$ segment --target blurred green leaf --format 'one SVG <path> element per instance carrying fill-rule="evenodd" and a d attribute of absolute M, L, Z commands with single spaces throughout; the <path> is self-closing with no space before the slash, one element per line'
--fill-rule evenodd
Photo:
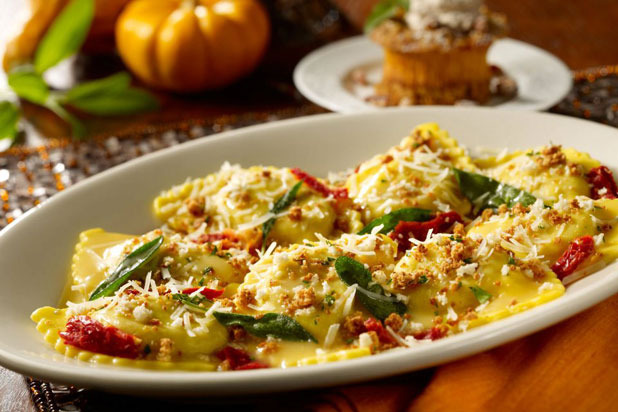
<path fill-rule="evenodd" d="M 14 104 L 5 100 L 0 103 L 0 139 L 7 139 L 14 140 L 18 132 L 17 125 L 20 116 L 19 113 L 19 108 Z"/>
<path fill-rule="evenodd" d="M 111 89 L 104 93 L 96 93 L 75 98 L 66 101 L 66 103 L 87 113 L 102 116 L 124 115 L 157 109 L 159 105 L 158 101 L 149 93 L 143 90 L 134 88 L 114 90 Z"/>
<path fill-rule="evenodd" d="M 61 61 L 77 52 L 85 40 L 89 30 L 94 14 L 94 0 L 72 0 L 55 19 L 43 38 L 40 43 L 35 53 L 34 64 L 36 72 L 40 74 L 59 63 Z"/>
<path fill-rule="evenodd" d="M 402 10 L 407 11 L 409 7 L 409 2 L 414 0 L 382 0 L 374 6 L 370 14 L 365 21 L 364 30 L 366 33 L 371 31 L 383 21 L 393 17 Z"/>
<path fill-rule="evenodd" d="M 8 76 L 8 84 L 19 97 L 37 104 L 44 104 L 49 94 L 49 89 L 41 75 L 30 70 L 26 69 L 16 69 L 18 70 L 11 71 Z"/>
<path fill-rule="evenodd" d="M 107 94 L 128 89 L 130 87 L 131 77 L 127 72 L 121 72 L 105 78 L 83 83 L 76 86 L 69 90 L 66 94 L 66 101 L 69 102 L 76 101 L 98 95 Z"/>

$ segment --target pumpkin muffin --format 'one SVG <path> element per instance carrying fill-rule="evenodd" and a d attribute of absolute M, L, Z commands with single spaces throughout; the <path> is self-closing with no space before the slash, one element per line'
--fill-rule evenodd
<path fill-rule="evenodd" d="M 489 11 L 483 5 L 482 0 L 415 0 L 410 2 L 409 10 L 383 22 L 371 32 L 371 38 L 383 47 L 385 54 L 382 81 L 375 86 L 377 96 L 386 105 L 435 104 L 453 104 L 461 100 L 473 100 L 480 103 L 486 102 L 490 96 L 490 82 L 493 72 L 486 60 L 486 52 L 494 40 L 504 35 L 506 31 L 506 22 L 503 16 Z"/>

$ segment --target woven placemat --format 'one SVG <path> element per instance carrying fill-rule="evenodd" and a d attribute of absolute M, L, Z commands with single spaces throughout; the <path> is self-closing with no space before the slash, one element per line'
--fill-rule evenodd
<path fill-rule="evenodd" d="M 14 148 L 0 155 L 0 227 L 4 227 L 29 209 L 39 204 L 56 193 L 89 176 L 142 155 L 198 138 L 205 138 L 219 132 L 281 119 L 324 113 L 324 109 L 308 103 L 299 106 L 274 112 L 258 112 L 187 121 L 176 124 L 150 126 L 113 136 L 102 136 L 86 142 L 74 142 L 66 139 L 52 141 L 48 145 L 32 148 Z M 556 113 L 584 118 L 618 127 L 618 66 L 606 66 L 574 73 L 574 87 L 566 98 L 549 111 Z M 98 392 L 44 382 L 26 378 L 34 404 L 39 411 L 101 411 L 121 408 L 129 403 L 133 407 L 145 406 L 144 401 L 134 398 L 106 396 Z M 272 402 L 264 397 L 251 408 L 247 407 L 248 400 L 235 404 L 226 404 L 225 410 L 285 410 L 293 404 L 293 398 L 288 399 L 290 403 Z M 331 391 L 322 396 L 324 402 L 345 402 L 345 400 L 334 401 L 338 392 Z M 415 379 L 427 377 L 429 373 L 416 373 Z M 157 403 L 147 403 L 149 409 L 157 408 Z M 164 402 L 166 410 L 173 404 Z"/>

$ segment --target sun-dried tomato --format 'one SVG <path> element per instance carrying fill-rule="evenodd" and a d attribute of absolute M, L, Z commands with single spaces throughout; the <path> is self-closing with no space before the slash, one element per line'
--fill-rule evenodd
<path fill-rule="evenodd" d="M 59 333 L 65 343 L 89 351 L 119 357 L 134 359 L 138 357 L 141 352 L 139 342 L 139 338 L 124 332 L 113 326 L 106 326 L 95 320 L 85 315 L 71 317 L 68 321 L 66 326 L 66 330 Z"/>
<path fill-rule="evenodd" d="M 374 318 L 369 318 L 364 322 L 364 326 L 367 331 L 375 331 L 381 343 L 385 343 L 390 344 L 395 343 L 394 338 L 390 335 L 381 322 Z"/>
<path fill-rule="evenodd" d="M 592 187 L 591 192 L 591 198 L 596 199 L 604 198 L 609 199 L 614 199 L 618 198 L 618 188 L 612 174 L 611 170 L 604 166 L 599 166 L 599 167 L 591 169 L 587 176 L 588 182 Z"/>
<path fill-rule="evenodd" d="M 571 243 L 559 259 L 554 264 L 551 268 L 557 276 L 561 280 L 575 271 L 579 265 L 593 253 L 595 244 L 594 237 L 587 235 L 576 239 Z"/>
<path fill-rule="evenodd" d="M 435 325 L 431 329 L 418 333 L 414 334 L 414 338 L 419 340 L 426 339 L 437 340 L 443 338 L 447 335 L 448 331 L 448 327 L 441 325 Z"/>
<path fill-rule="evenodd" d="M 410 245 L 409 238 L 414 238 L 423 241 L 425 240 L 430 230 L 434 233 L 443 233 L 450 229 L 453 224 L 457 222 L 462 223 L 463 221 L 461 217 L 457 212 L 452 211 L 450 212 L 442 213 L 430 220 L 422 222 L 412 221 L 400 221 L 390 235 L 391 238 L 398 242 L 399 246 L 399 249 L 403 251 L 409 249 Z"/>
<path fill-rule="evenodd" d="M 348 193 L 347 188 L 331 188 L 326 185 L 318 180 L 317 178 L 298 168 L 294 168 L 290 170 L 297 178 L 299 180 L 303 180 L 305 184 L 315 191 L 321 194 L 322 196 L 327 197 L 331 196 L 336 199 L 348 199 Z"/>
<path fill-rule="evenodd" d="M 250 355 L 246 351 L 229 346 L 227 346 L 215 354 L 222 361 L 226 361 L 232 370 L 239 370 L 260 369 L 270 367 L 266 364 L 258 361 L 252 361 Z"/>
<path fill-rule="evenodd" d="M 182 291 L 183 294 L 189 294 L 193 293 L 198 290 L 202 289 L 199 293 L 208 299 L 212 299 L 211 300 L 219 297 L 224 293 L 224 289 L 218 290 L 206 288 L 195 287 L 193 288 L 187 288 L 183 290 Z"/>

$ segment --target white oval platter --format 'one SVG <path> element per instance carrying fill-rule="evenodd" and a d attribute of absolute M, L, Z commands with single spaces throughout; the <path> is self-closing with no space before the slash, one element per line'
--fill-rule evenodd
<path fill-rule="evenodd" d="M 0 364 L 24 374 L 53 381 L 131 394 L 217 396 L 288 390 L 354 382 L 406 372 L 439 364 L 482 351 L 545 328 L 594 305 L 618 291 L 618 269 L 616 264 L 570 285 L 563 297 L 528 311 L 456 336 L 406 349 L 396 350 L 370 357 L 308 367 L 218 373 L 149 371 L 93 364 L 66 358 L 47 346 L 29 318 L 32 311 L 39 306 L 57 304 L 65 283 L 74 246 L 80 231 L 97 226 L 112 231 L 140 234 L 157 226 L 151 210 L 152 199 L 162 190 L 187 178 L 201 176 L 214 171 L 226 160 L 246 166 L 257 164 L 300 167 L 319 176 L 330 170 L 347 169 L 397 143 L 418 123 L 436 121 L 465 146 L 522 149 L 550 142 L 578 148 L 589 153 L 614 170 L 618 170 L 618 130 L 590 122 L 557 115 L 475 108 L 426 107 L 422 108 L 398 108 L 360 113 L 318 115 L 255 126 L 197 140 L 139 158 L 90 178 L 53 197 L 29 212 L 0 232 Z"/>

